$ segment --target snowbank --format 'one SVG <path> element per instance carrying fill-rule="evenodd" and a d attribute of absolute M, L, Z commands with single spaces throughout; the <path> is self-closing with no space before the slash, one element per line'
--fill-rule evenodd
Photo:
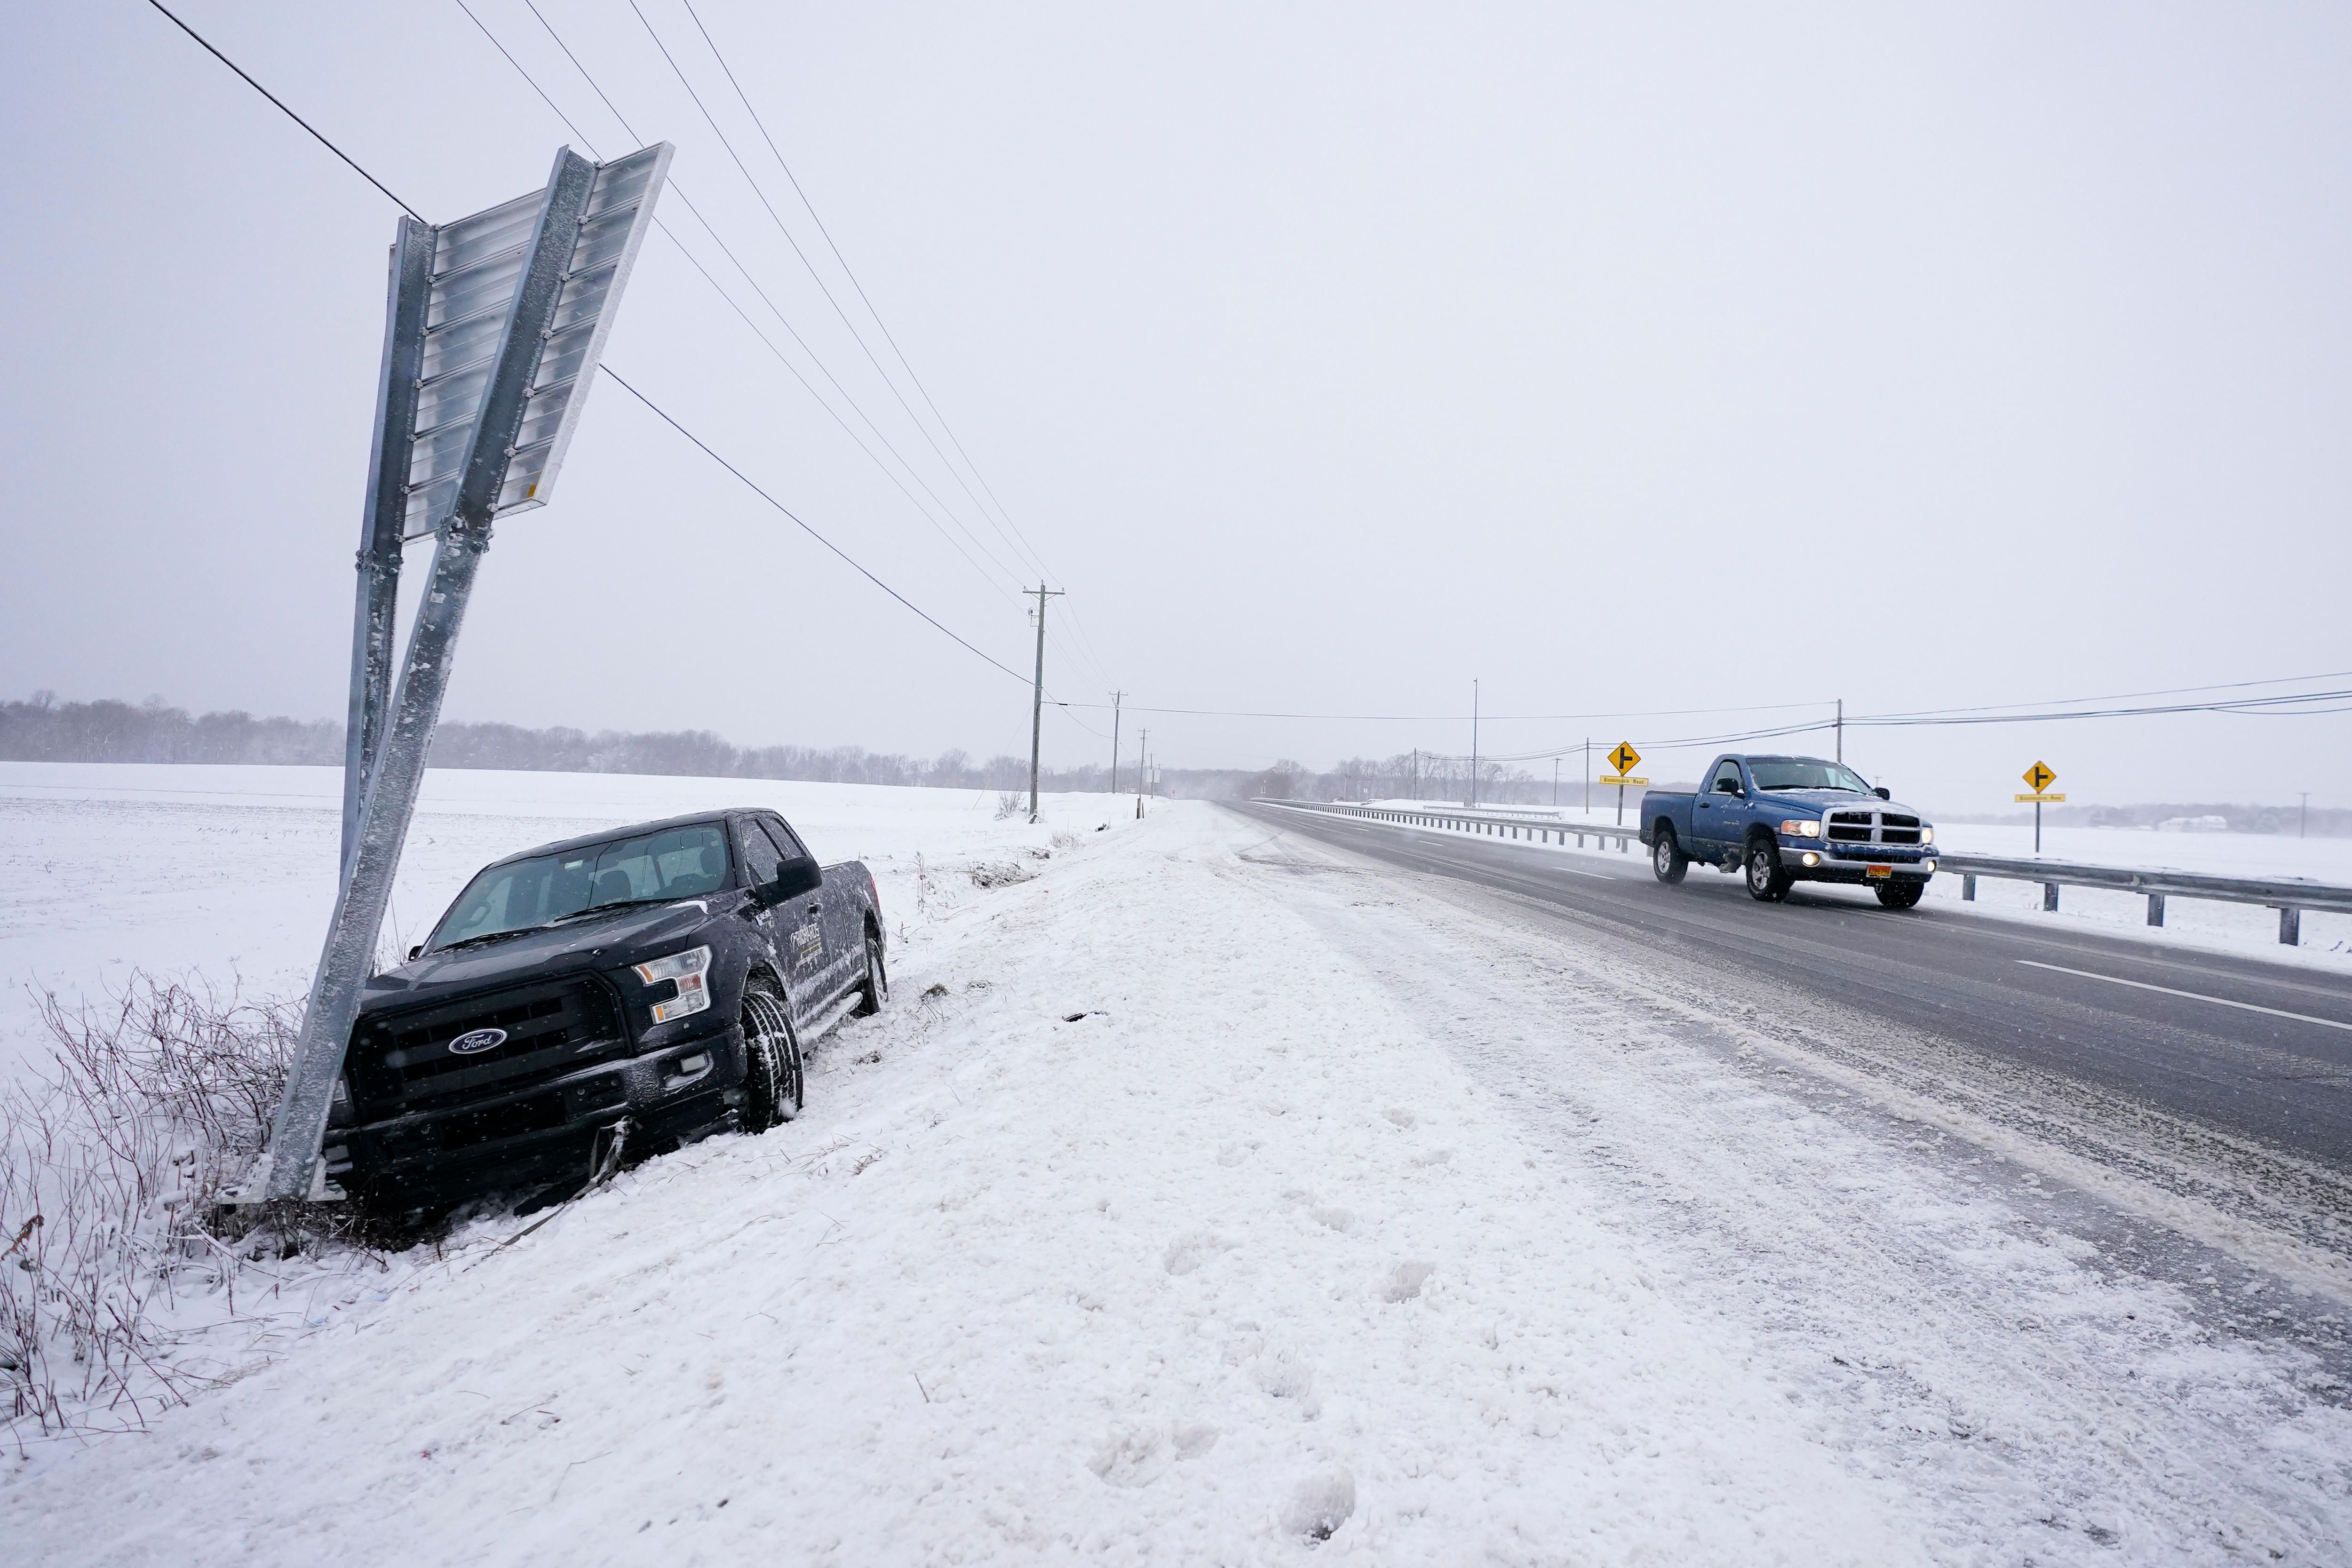
<path fill-rule="evenodd" d="M 865 854 L 885 870 L 896 998 L 814 1053 L 807 1115 L 761 1138 L 724 1137 L 641 1166 L 532 1231 L 497 1216 L 404 1256 L 257 1268 L 227 1326 L 189 1330 L 173 1363 L 217 1384 L 131 1437 L 26 1446 L 0 1463 L 0 1534 L 8 1560 L 62 1564 L 974 1563 L 1868 1563 L 2337 1559 L 2352 1534 L 2352 1427 L 2295 1345 L 2214 1341 L 2194 1291 L 2138 1277 L 2077 1236 L 2040 1175 L 1852 1100 L 1868 1086 L 1809 1072 L 1801 1051 L 1762 1037 L 1718 1059 L 1689 1033 L 1697 1016 L 1564 942 L 1467 915 L 1436 889 L 1305 848 L 1202 803 L 1164 803 L 1143 823 L 1071 800 L 1044 829 L 993 822 L 992 803 L 718 781 L 730 798 L 774 800 L 830 854 Z M 252 940 L 200 923 L 184 898 L 213 897 L 223 923 L 302 883 L 333 831 L 317 803 L 275 809 L 202 798 L 203 777 L 42 819 L 68 881 L 112 855 L 149 873 L 116 907 L 194 952 Z M 437 795 L 417 892 L 562 821 L 628 819 L 690 806 L 708 782 L 465 776 L 471 803 Z M 149 926 L 85 927 L 52 954 L 149 962 Z M 1015 854 L 1041 874 L 982 889 L 969 867 Z M 2294 1313 L 2340 1309 L 2280 1294 Z"/>
<path fill-rule="evenodd" d="M 1299 1561 L 1313 1541 L 1360 1560 L 1910 1562 L 1898 1493 L 1813 1441 L 1785 1393 L 1664 1293 L 1637 1254 L 1592 1221 L 1434 1045 L 1276 900 L 1237 885 L 1210 807 L 1188 805 L 1060 858 L 1049 876 L 985 894 L 900 950 L 894 1008 L 817 1053 L 806 1118 L 760 1139 L 725 1138 L 646 1166 L 503 1251 L 499 1221 L 306 1304 L 294 1334 L 153 1431 L 0 1478 L 0 1530 L 30 1561 L 125 1563 L 731 1562 Z"/>

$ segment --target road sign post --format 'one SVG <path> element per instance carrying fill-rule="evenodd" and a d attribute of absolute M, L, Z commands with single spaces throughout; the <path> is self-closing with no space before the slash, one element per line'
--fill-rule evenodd
<path fill-rule="evenodd" d="M 2042 762 L 2037 761 L 2021 776 L 2033 793 L 2018 795 L 2014 797 L 2017 803 L 2031 802 L 2034 806 L 2034 854 L 2040 855 L 2042 847 L 2042 807 L 2044 803 L 2063 803 L 2066 797 L 2063 793 L 2053 794 L 2048 792 L 2048 785 L 2055 781 L 2057 775 Z"/>
<path fill-rule="evenodd" d="M 395 247 L 355 618 L 352 710 L 345 802 L 345 849 L 337 899 L 268 1147 L 230 1202 L 337 1197 L 321 1148 L 335 1083 L 376 947 L 477 574 L 497 518 L 547 504 L 673 151 L 661 142 L 601 166 L 562 148 L 545 188 L 438 228 L 403 219 Z M 401 542 L 430 535 L 436 540 L 433 566 L 394 690 L 386 701 Z"/>
<path fill-rule="evenodd" d="M 1625 787 L 1629 785 L 1646 785 L 1649 780 L 1631 777 L 1632 770 L 1641 760 L 1641 755 L 1630 742 L 1622 742 L 1605 758 L 1616 771 L 1613 776 L 1604 776 L 1601 781 L 1604 785 L 1614 784 L 1618 790 L 1616 820 L 1618 826 L 1622 826 Z"/>

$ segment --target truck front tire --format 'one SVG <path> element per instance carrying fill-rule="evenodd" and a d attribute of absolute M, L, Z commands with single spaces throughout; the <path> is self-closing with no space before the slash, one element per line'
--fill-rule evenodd
<path fill-rule="evenodd" d="M 1920 902 L 1926 889 L 1925 881 L 1890 881 L 1880 884 L 1874 890 L 1877 898 L 1883 906 L 1890 910 L 1910 910 Z"/>
<path fill-rule="evenodd" d="M 1744 880 L 1749 896 L 1759 901 L 1779 901 L 1785 898 L 1794 880 L 1781 866 L 1775 845 L 1759 837 L 1750 841 L 1746 856 Z"/>
<path fill-rule="evenodd" d="M 1685 876 L 1689 862 L 1680 848 L 1671 827 L 1661 822 L 1654 830 L 1653 844 L 1653 862 L 1654 873 L 1660 883 L 1670 885 L 1680 883 Z"/>
<path fill-rule="evenodd" d="M 747 983 L 738 1016 L 746 1053 L 745 1100 L 740 1118 L 745 1133 L 763 1133 L 775 1124 L 795 1119 L 804 1104 L 804 1076 L 802 1054 L 782 997 L 766 982 Z"/>

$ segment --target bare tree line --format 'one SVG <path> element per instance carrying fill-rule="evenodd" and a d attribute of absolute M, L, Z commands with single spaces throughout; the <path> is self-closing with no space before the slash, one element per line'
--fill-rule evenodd
<path fill-rule="evenodd" d="M 436 767 L 698 776 L 1025 791 L 1029 782 L 1028 758 L 1008 754 L 980 761 L 957 749 L 926 759 L 854 747 L 737 746 L 709 730 L 644 733 L 450 721 L 438 727 L 429 761 Z M 344 759 L 344 727 L 338 721 L 255 717 L 241 710 L 193 715 L 153 698 L 136 705 L 111 700 L 59 703 L 50 692 L 37 692 L 30 700 L 0 702 L 0 761 L 300 764 L 341 766 Z M 1043 787 L 1056 792 L 1096 792 L 1108 787 L 1106 764 L 1045 769 Z"/>

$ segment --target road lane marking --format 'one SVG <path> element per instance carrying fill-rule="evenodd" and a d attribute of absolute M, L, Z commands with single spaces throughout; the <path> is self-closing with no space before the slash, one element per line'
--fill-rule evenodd
<path fill-rule="evenodd" d="M 2322 1026 L 2352 1031 L 2352 1023 L 2315 1016 L 2108 975 L 2027 960 L 2017 960 L 2021 964 L 2106 982 Z"/>
<path fill-rule="evenodd" d="M 1626 879 L 1609 873 L 1596 873 L 1574 868 L 1559 868 L 1573 874 L 1611 880 Z"/>

